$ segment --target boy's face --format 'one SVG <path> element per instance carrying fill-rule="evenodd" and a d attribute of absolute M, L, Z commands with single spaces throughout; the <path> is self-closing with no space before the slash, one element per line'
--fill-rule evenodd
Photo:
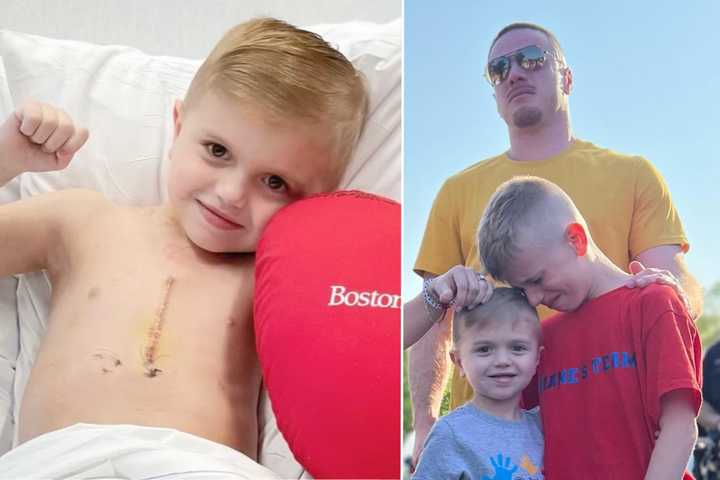
<path fill-rule="evenodd" d="M 539 361 L 538 320 L 529 312 L 517 312 L 514 318 L 495 319 L 463 329 L 460 340 L 453 355 L 453 360 L 466 376 L 474 391 L 476 400 L 484 404 L 502 402 L 517 402 L 524 388 L 528 385 L 535 373 Z"/>
<path fill-rule="evenodd" d="M 530 304 L 534 306 L 541 304 L 558 311 L 574 311 L 587 300 L 591 286 L 585 267 L 584 257 L 578 256 L 571 245 L 560 242 L 549 244 L 535 244 L 529 243 L 519 247 L 519 251 L 505 269 L 505 279 L 512 286 L 523 289 Z"/>
<path fill-rule="evenodd" d="M 178 101 L 174 111 L 175 137 L 171 150 L 168 185 L 170 205 L 187 236 L 197 246 L 210 252 L 254 252 L 263 229 L 270 217 L 279 209 L 290 202 L 312 194 L 328 191 L 335 187 L 336 180 L 331 173 L 334 160 L 330 148 L 322 140 L 327 132 L 300 124 L 272 122 L 257 108 L 239 105 L 238 102 L 212 92 L 206 92 L 186 110 Z"/>

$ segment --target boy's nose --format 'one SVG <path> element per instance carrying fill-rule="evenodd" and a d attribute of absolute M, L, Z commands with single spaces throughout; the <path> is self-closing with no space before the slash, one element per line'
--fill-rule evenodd
<path fill-rule="evenodd" d="M 244 178 L 239 178 L 236 176 L 228 176 L 217 183 L 216 188 L 216 193 L 222 200 L 224 204 L 236 207 L 243 207 L 247 202 L 249 186 Z"/>
<path fill-rule="evenodd" d="M 529 303 L 534 307 L 538 306 L 541 302 L 543 298 L 542 292 L 535 288 L 531 288 L 524 289 L 525 294 Z"/>
<path fill-rule="evenodd" d="M 502 348 L 498 348 L 495 354 L 495 366 L 505 366 L 510 365 L 510 357 L 509 353 L 506 349 Z"/>

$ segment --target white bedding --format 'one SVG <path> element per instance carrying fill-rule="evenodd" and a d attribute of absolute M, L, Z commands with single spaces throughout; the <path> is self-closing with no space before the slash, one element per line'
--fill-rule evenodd
<path fill-rule="evenodd" d="M 249 480 L 282 478 L 245 455 L 226 446 L 192 435 L 172 429 L 145 427 L 130 425 L 107 425 L 78 424 L 42 435 L 22 444 L 0 458 L 0 477 L 29 480 L 36 479 L 112 479 L 147 480 L 151 479 L 182 480 L 242 479 Z"/>

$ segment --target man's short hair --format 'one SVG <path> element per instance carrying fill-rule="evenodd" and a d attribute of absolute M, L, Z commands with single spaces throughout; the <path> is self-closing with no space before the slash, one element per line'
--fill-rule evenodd
<path fill-rule="evenodd" d="M 490 52 L 495 44 L 501 36 L 510 31 L 520 29 L 530 29 L 538 31 L 545 34 L 557 56 L 558 61 L 565 67 L 567 64 L 564 52 L 556 36 L 548 29 L 540 25 L 528 22 L 515 22 L 504 27 L 497 33 L 490 46 L 488 53 Z"/>
<path fill-rule="evenodd" d="M 535 308 L 530 305 L 524 293 L 521 289 L 509 287 L 499 287 L 494 290 L 489 301 L 470 310 L 455 312 L 453 320 L 453 340 L 456 346 L 458 344 L 464 331 L 474 326 L 483 326 L 491 321 L 524 321 L 528 318 L 532 318 L 536 324 L 538 341 L 540 337 L 540 328 L 539 319 Z"/>
<path fill-rule="evenodd" d="M 540 223 L 544 228 L 533 231 L 534 236 L 539 237 L 555 231 L 554 227 L 561 226 L 564 219 L 552 213 L 556 211 L 549 208 L 549 200 L 557 201 L 569 215 L 579 223 L 585 223 L 567 194 L 555 184 L 542 178 L 530 176 L 517 176 L 500 185 L 490 199 L 480 221 L 477 236 L 479 257 L 486 271 L 498 281 L 506 280 L 504 274 L 507 267 L 519 250 L 518 242 L 533 224 L 538 224 L 538 218 L 542 217 Z"/>
<path fill-rule="evenodd" d="M 368 94 L 364 77 L 345 56 L 318 35 L 273 18 L 257 18 L 236 26 L 224 35 L 201 66 L 192 81 L 186 96 L 186 105 L 191 109 L 193 103 L 209 91 L 263 110 L 272 120 L 296 122 L 328 128 L 334 154 L 343 170 L 353 151 L 363 128 L 368 109 Z"/>

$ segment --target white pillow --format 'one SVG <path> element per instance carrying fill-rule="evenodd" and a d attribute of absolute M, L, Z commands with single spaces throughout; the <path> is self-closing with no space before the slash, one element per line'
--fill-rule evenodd
<path fill-rule="evenodd" d="M 0 73 L 0 94 L 5 87 L 12 101 L 0 105 L 3 120 L 15 106 L 28 99 L 45 101 L 63 107 L 79 124 L 90 128 L 90 139 L 68 168 L 61 172 L 23 174 L 16 184 L 5 187 L 11 197 L 19 191 L 22 198 L 44 192 L 72 187 L 97 189 L 118 203 L 136 205 L 160 204 L 166 196 L 165 179 L 166 159 L 172 136 L 172 103 L 177 98 L 182 98 L 201 61 L 171 57 L 151 56 L 132 48 L 120 46 L 102 46 L 66 40 L 56 40 L 0 29 L 0 58 L 5 66 L 4 76 Z M 367 76 L 370 93 L 370 112 L 366 128 L 340 187 L 358 189 L 400 200 L 401 178 L 401 21 L 383 25 L 358 22 L 310 27 L 343 52 Z M 21 276 L 17 296 L 21 345 L 14 386 L 15 416 L 42 335 L 49 303 L 49 283 L 42 273 Z M 282 436 L 266 431 L 266 446 L 280 451 L 262 459 L 265 465 L 287 478 L 297 476 L 303 471 L 282 457 L 289 452 Z M 0 298 L 9 297 L 13 286 L 0 286 Z M 12 316 L 10 309 L 0 312 L 0 316 Z M 0 421 L 4 404 L 0 401 Z"/>
<path fill-rule="evenodd" d="M 13 386 L 18 349 L 18 318 L 16 294 L 17 282 L 16 277 L 0 278 L 0 453 L 8 450 L 12 444 L 14 426 L 13 417 L 11 413 L 13 405 Z M 0 56 L 0 116 L 1 122 L 10 115 L 13 109 L 10 96 L 5 79 L 4 65 Z M 0 205 L 18 199 L 20 195 L 19 188 L 20 182 L 18 178 L 4 186 L 0 186 Z"/>
<path fill-rule="evenodd" d="M 64 172 L 24 175 L 22 191 L 25 195 L 69 187 L 85 187 L 100 190 L 116 202 L 135 204 L 158 204 L 165 196 L 165 163 L 172 136 L 172 103 L 177 98 L 182 98 L 201 61 L 173 57 L 151 56 L 132 48 L 119 46 L 100 46 L 76 41 L 58 40 L 0 30 L 0 56 L 5 64 L 10 95 L 15 106 L 31 98 L 62 106 L 79 124 L 90 128 L 90 139 Z M 383 25 L 358 22 L 310 27 L 343 52 L 367 77 L 370 91 L 370 110 L 366 128 L 339 188 L 363 190 L 400 201 L 401 177 L 401 25 L 400 20 Z"/>

